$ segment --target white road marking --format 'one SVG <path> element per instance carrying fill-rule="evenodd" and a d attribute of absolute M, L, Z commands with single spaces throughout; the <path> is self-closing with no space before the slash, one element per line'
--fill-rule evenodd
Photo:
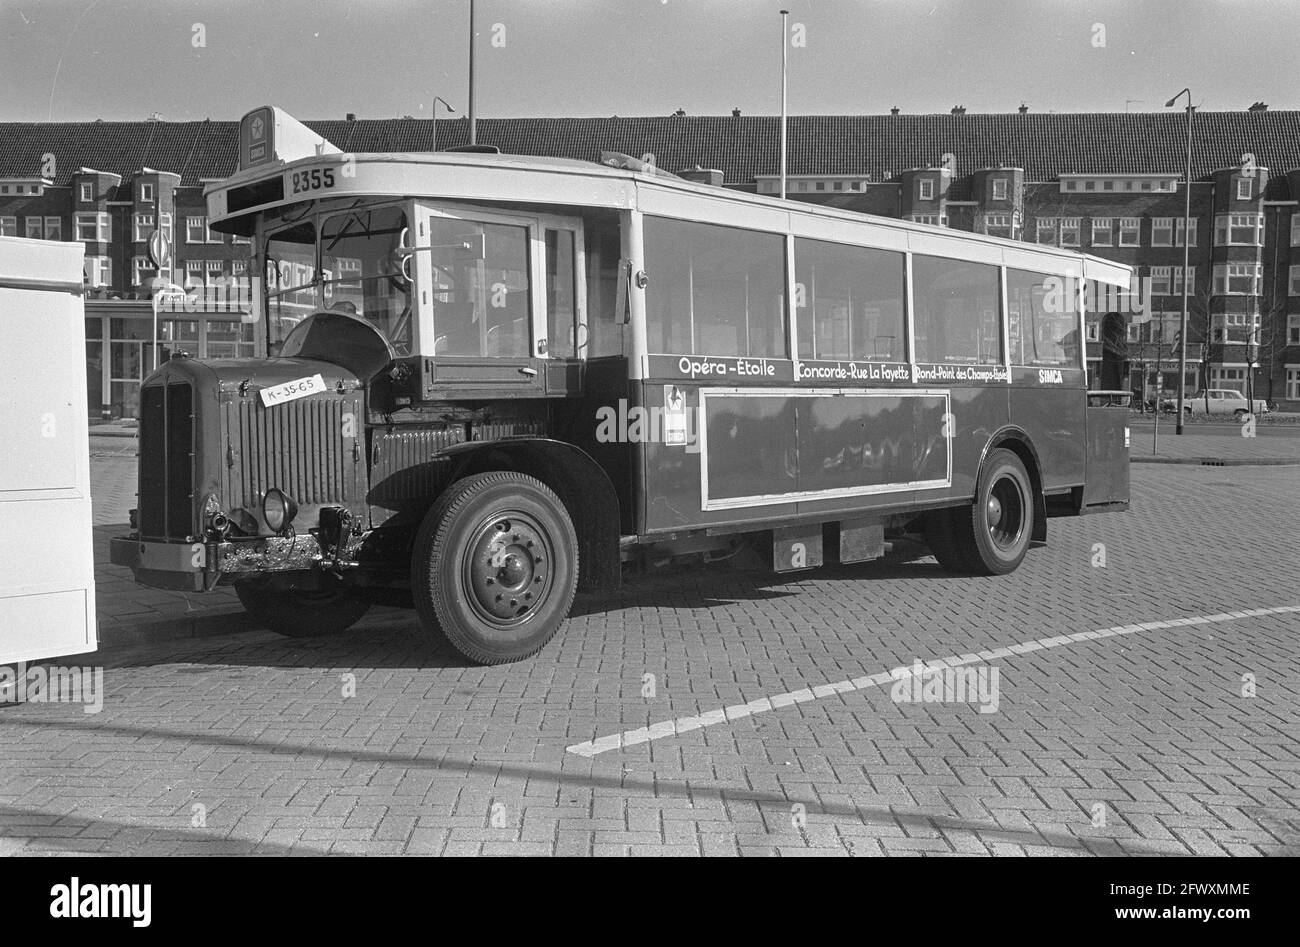
<path fill-rule="evenodd" d="M 587 757 L 790 706 L 794 704 L 878 686 L 895 680 L 894 670 L 888 670 L 874 674 L 761 698 L 746 703 L 710 710 L 695 716 L 683 717 L 569 746 L 567 752 Z M 995 649 L 931 660 L 920 665 L 925 670 L 968 665 L 1086 641 L 1139 632 L 1224 622 L 1285 613 L 1300 613 L 1300 605 L 1290 605 L 1120 626 L 1034 640 Z M 912 666 L 897 669 L 901 673 L 912 674 Z"/>

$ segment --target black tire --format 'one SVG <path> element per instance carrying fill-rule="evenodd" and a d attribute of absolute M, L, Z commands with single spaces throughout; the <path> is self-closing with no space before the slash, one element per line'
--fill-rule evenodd
<path fill-rule="evenodd" d="M 948 571 L 959 574 L 965 573 L 969 570 L 957 546 L 954 515 L 958 510 L 951 508 L 927 511 L 924 520 L 924 531 L 927 544 L 940 565 Z"/>
<path fill-rule="evenodd" d="M 1034 524 L 1034 500 L 1032 482 L 1022 461 L 1013 451 L 996 448 L 988 454 L 981 468 L 977 482 L 975 501 L 971 506 L 953 510 L 955 544 L 964 564 L 970 572 L 980 575 L 1003 575 L 1014 571 L 1022 562 L 1029 548 Z"/>
<path fill-rule="evenodd" d="M 496 471 L 471 476 L 452 484 L 428 512 L 415 539 L 412 561 L 412 591 L 417 613 L 428 630 L 440 632 L 456 650 L 473 662 L 490 665 L 522 660 L 537 653 L 552 639 L 568 615 L 576 590 L 578 575 L 578 543 L 571 519 L 557 495 L 536 478 L 510 471 Z"/>
<path fill-rule="evenodd" d="M 245 580 L 234 585 L 237 595 L 245 609 L 254 619 L 276 633 L 293 638 L 319 637 L 343 631 L 357 622 L 370 609 L 370 603 L 355 596 L 335 580 L 325 577 L 306 579 Z"/>

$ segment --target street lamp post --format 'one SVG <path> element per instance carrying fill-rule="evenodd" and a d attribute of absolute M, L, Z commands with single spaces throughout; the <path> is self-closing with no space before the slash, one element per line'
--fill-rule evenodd
<path fill-rule="evenodd" d="M 788 33 L 788 10 L 781 10 L 782 22 L 782 61 L 781 84 L 781 116 L 780 139 L 780 197 L 785 200 L 787 185 L 787 70 L 789 38 Z"/>
<path fill-rule="evenodd" d="M 436 151 L 436 132 L 437 110 L 438 104 L 441 103 L 446 109 L 449 115 L 454 113 L 457 110 L 444 99 L 439 96 L 435 96 L 432 105 L 432 136 L 431 151 Z"/>
<path fill-rule="evenodd" d="M 1177 416 L 1175 434 L 1184 435 L 1184 410 L 1187 352 L 1187 342 L 1189 315 L 1188 308 L 1188 277 L 1190 237 L 1191 160 L 1193 107 L 1190 88 L 1186 88 L 1166 102 L 1166 108 L 1172 107 L 1181 96 L 1187 95 L 1187 133 L 1185 179 L 1185 209 L 1183 239 L 1182 306 L 1180 328 L 1179 369 L 1177 403 Z"/>

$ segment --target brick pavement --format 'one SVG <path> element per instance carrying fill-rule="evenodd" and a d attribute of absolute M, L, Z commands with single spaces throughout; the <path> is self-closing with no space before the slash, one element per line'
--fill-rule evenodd
<path fill-rule="evenodd" d="M 1293 468 L 1135 466 L 1133 512 L 1051 522 L 1050 541 L 1010 577 L 949 578 L 927 556 L 781 577 L 716 568 L 637 580 L 611 601 L 582 600 L 560 637 L 532 662 L 500 668 L 467 667 L 448 647 L 426 639 L 406 612 L 382 612 L 344 636 L 293 642 L 260 631 L 112 648 L 103 654 L 107 698 L 99 715 L 62 703 L 0 707 L 0 852 L 250 853 L 1015 855 L 1019 854 L 1300 854 L 1300 620 L 1294 613 L 1147 631 L 998 659 L 1003 693 L 997 714 L 956 703 L 899 704 L 885 687 L 836 695 L 587 758 L 565 751 L 575 743 L 733 704 L 909 664 L 1063 633 L 1300 602 L 1295 560 L 1300 472 Z M 1240 696 L 1247 672 L 1257 677 L 1255 697 Z M 1105 545 L 1106 567 L 1094 568 L 1098 542 Z"/>

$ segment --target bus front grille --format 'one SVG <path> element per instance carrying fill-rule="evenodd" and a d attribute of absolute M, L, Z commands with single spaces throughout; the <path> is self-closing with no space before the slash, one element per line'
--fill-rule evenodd
<path fill-rule="evenodd" d="M 243 400 L 234 405 L 230 440 L 238 459 L 231 481 L 230 505 L 259 511 L 265 491 L 273 487 L 283 491 L 301 505 L 343 503 L 352 499 L 356 461 L 344 436 L 345 414 L 351 414 L 348 424 L 362 424 L 360 406 L 351 399 L 321 399 L 305 398 L 268 408 L 255 399 Z"/>
<path fill-rule="evenodd" d="M 141 539 L 185 541 L 194 534 L 193 407 L 193 389 L 187 381 L 146 385 L 141 392 L 140 420 L 138 521 Z"/>

